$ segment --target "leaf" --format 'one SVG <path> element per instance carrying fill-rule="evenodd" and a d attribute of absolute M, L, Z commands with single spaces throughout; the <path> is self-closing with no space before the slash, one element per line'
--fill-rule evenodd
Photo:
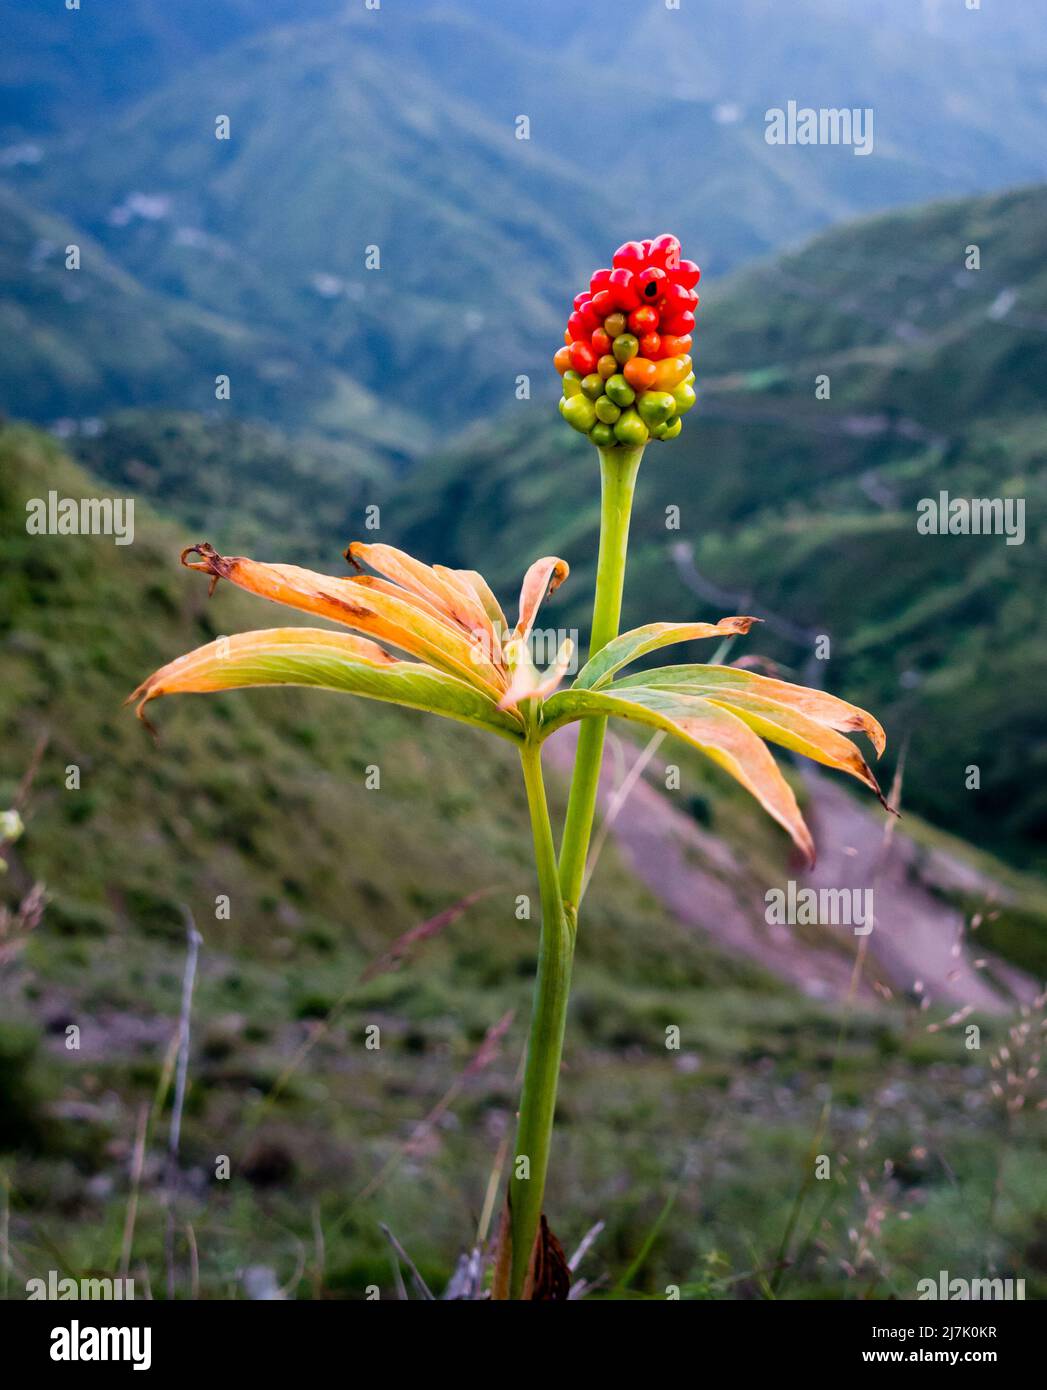
<path fill-rule="evenodd" d="M 453 589 L 458 592 L 463 602 L 469 604 L 471 612 L 475 614 L 471 629 L 474 638 L 482 640 L 491 660 L 496 664 L 501 664 L 503 660 L 501 641 L 502 628 L 495 625 L 488 613 L 475 588 L 457 571 L 441 565 L 434 565 L 434 571 Z"/>
<path fill-rule="evenodd" d="M 654 623 L 626 632 L 608 643 L 592 657 L 576 678 L 573 688 L 600 688 L 623 666 L 654 650 L 671 644 L 700 639 L 745 634 L 758 619 L 740 616 L 724 618 L 715 624 L 699 623 L 680 624 L 664 622 Z"/>
<path fill-rule="evenodd" d="M 447 577 L 450 572 L 429 566 L 406 553 L 388 545 L 352 542 L 345 552 L 346 558 L 356 566 L 363 562 L 404 589 L 427 600 L 468 632 L 482 631 L 489 626 L 486 614 L 476 595 L 469 591 L 463 591 Z"/>
<path fill-rule="evenodd" d="M 320 629 L 287 628 L 251 632 L 219 639 L 169 663 L 149 677 L 133 693 L 127 702 L 138 700 L 137 714 L 144 719 L 143 709 L 151 701 L 164 695 L 280 685 L 322 687 L 434 713 L 487 729 L 515 741 L 523 734 L 520 719 L 498 709 L 493 699 L 453 676 L 416 663 L 399 661 L 372 642 L 347 634 Z"/>
<path fill-rule="evenodd" d="M 511 1205 L 508 1192 L 501 1211 L 498 1231 L 495 1243 L 491 1291 L 491 1301 L 509 1301 L 512 1254 Z"/>
<path fill-rule="evenodd" d="M 549 1226 L 546 1217 L 542 1213 L 521 1297 L 525 1300 L 538 1301 L 568 1301 L 571 1282 L 571 1273 L 563 1247 Z"/>
<path fill-rule="evenodd" d="M 496 631 L 500 634 L 506 634 L 509 629 L 508 621 L 495 595 L 481 574 L 473 570 L 461 570 L 456 571 L 474 590 Z"/>
<path fill-rule="evenodd" d="M 814 845 L 791 789 L 763 741 L 736 715 L 692 694 L 635 686 L 623 691 L 617 684 L 609 692 L 573 689 L 556 694 L 545 704 L 542 737 L 578 718 L 616 716 L 671 732 L 703 752 L 744 786 L 776 821 L 788 832 L 810 863 L 814 860 Z"/>
<path fill-rule="evenodd" d="M 182 563 L 212 575 L 212 587 L 221 577 L 254 594 L 329 619 L 382 640 L 499 698 L 505 687 L 504 676 L 491 663 L 480 644 L 449 620 L 436 617 L 408 593 L 369 576 L 340 578 L 327 576 L 297 566 L 256 562 L 245 557 L 223 557 L 204 542 L 183 552 Z M 186 561 L 186 556 L 195 553 L 201 557 L 199 562 Z"/>
<path fill-rule="evenodd" d="M 704 697 L 712 704 L 728 709 L 740 718 L 761 737 L 825 765 L 852 775 L 872 790 L 885 808 L 889 809 L 876 779 L 858 748 L 842 734 L 824 727 L 800 712 L 777 701 L 747 692 L 731 691 L 724 694 L 709 692 Z"/>
<path fill-rule="evenodd" d="M 880 723 L 865 710 L 827 693 L 734 667 L 696 664 L 666 667 L 623 678 L 614 684 L 616 689 L 639 687 L 679 690 L 719 698 L 729 698 L 728 692 L 739 691 L 770 699 L 792 709 L 825 728 L 847 733 L 865 732 L 879 755 L 886 747 L 886 736 Z"/>
<path fill-rule="evenodd" d="M 538 610 L 545 599 L 554 592 L 568 578 L 569 570 L 567 562 L 556 557 L 548 556 L 535 561 L 526 572 L 521 589 L 518 622 L 513 635 L 521 641 L 526 642 L 530 635 Z"/>

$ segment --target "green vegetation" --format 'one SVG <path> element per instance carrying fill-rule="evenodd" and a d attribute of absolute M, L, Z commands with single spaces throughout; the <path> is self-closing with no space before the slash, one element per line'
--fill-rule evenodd
<path fill-rule="evenodd" d="M 225 420 L 175 412 L 128 411 L 106 418 L 101 434 L 74 438 L 69 445 L 95 476 L 120 492 L 132 493 L 178 521 L 189 539 L 208 539 L 223 551 L 305 564 L 327 571 L 340 564 L 338 551 L 364 531 L 368 507 L 382 504 L 394 485 L 402 460 L 373 442 L 353 438 L 336 442 L 319 435 L 287 435 L 269 426 L 236 418 Z"/>

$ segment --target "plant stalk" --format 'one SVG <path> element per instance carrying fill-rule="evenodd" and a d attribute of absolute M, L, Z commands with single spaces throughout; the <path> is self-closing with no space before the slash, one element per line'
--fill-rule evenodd
<path fill-rule="evenodd" d="M 512 1248 L 510 1298 L 520 1299 L 542 1210 L 564 1036 L 575 935 L 565 915 L 560 892 L 557 864 L 541 766 L 540 744 L 528 741 L 520 750 L 531 820 L 542 907 L 542 920 L 537 973 L 525 1073 L 510 1186 Z M 526 1175 L 521 1173 L 521 1159 L 526 1159 Z"/>
<path fill-rule="evenodd" d="M 541 767 L 539 744 L 528 741 L 520 751 L 531 819 L 542 904 L 542 924 L 533 1009 L 510 1192 L 512 1251 L 509 1292 L 512 1299 L 521 1298 L 542 1211 L 565 1029 L 578 909 L 581 900 L 602 759 L 606 719 L 585 719 L 580 730 L 559 865 L 555 853 Z M 643 447 L 601 449 L 601 526 L 593 618 L 589 650 L 590 657 L 618 635 L 633 494 Z M 521 1176 L 521 1159 L 527 1159 L 527 1176 Z"/>
<path fill-rule="evenodd" d="M 601 526 L 593 617 L 588 655 L 590 659 L 619 634 L 619 629 L 632 504 L 637 473 L 644 452 L 642 446 L 634 448 L 615 447 L 601 450 Z M 559 877 L 564 906 L 570 921 L 575 925 L 583 892 L 587 860 L 598 791 L 606 724 L 606 718 L 589 718 L 581 721 L 559 864 Z"/>

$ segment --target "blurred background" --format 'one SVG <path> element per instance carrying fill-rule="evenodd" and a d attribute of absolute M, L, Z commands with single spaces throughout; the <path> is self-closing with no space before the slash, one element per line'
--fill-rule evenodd
<path fill-rule="evenodd" d="M 897 823 L 830 777 L 789 767 L 822 853 L 812 876 L 790 861 L 785 836 L 712 768 L 678 748 L 612 741 L 604 805 L 610 812 L 580 944 L 547 1210 L 568 1251 L 603 1222 L 579 1272 L 604 1296 L 880 1298 L 913 1298 L 922 1277 L 1024 1277 L 1029 1298 L 1047 1293 L 1041 983 L 1047 975 L 1047 631 L 1042 513 L 1047 455 L 1047 34 L 1034 7 L 935 0 L 553 3 L 291 0 L 135 0 L 77 10 L 9 0 L 2 19 L 0 137 L 0 812 L 0 1293 L 21 1299 L 32 1276 L 130 1273 L 140 1296 L 355 1298 L 397 1294 L 384 1222 L 437 1293 L 487 1229 L 511 1137 L 538 935 L 515 902 L 534 891 L 525 803 L 511 754 L 463 728 L 318 692 L 260 691 L 161 708 L 157 747 L 120 703 L 149 670 L 215 635 L 273 623 L 265 605 L 181 571 L 177 553 L 189 542 L 345 573 L 341 550 L 379 506 L 382 541 L 485 574 L 507 606 L 536 555 L 564 555 L 573 575 L 547 609 L 550 625 L 587 632 L 598 522 L 596 457 L 559 419 L 552 361 L 573 296 L 622 240 L 674 231 L 703 270 L 695 359 L 700 404 L 671 448 L 652 447 L 641 473 L 624 622 L 754 612 L 766 621 L 733 651 L 873 709 L 890 736 L 881 778 L 904 813 Z M 786 883 L 875 890 L 876 930 L 768 924 L 764 893 Z M 27 535 L 26 501 L 57 496 L 135 498 L 135 537 Z M 918 534 L 916 505 L 940 494 L 1025 500 L 1026 538 Z M 789 105 L 872 110 L 874 149 L 768 144 L 766 112 Z M 558 810 L 570 749 L 554 745 L 548 761 Z"/>

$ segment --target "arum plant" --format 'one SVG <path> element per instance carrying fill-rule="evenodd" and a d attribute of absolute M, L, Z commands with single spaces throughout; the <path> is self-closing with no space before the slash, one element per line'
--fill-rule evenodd
<path fill-rule="evenodd" d="M 755 619 L 738 615 L 715 622 L 654 622 L 619 635 L 631 509 L 638 469 L 647 441 L 674 439 L 695 399 L 690 355 L 699 268 L 680 257 L 679 241 L 669 235 L 624 245 L 576 299 L 556 365 L 563 379 L 562 415 L 599 450 L 602 482 L 601 533 L 588 659 L 568 689 L 561 688 L 574 654 L 566 642 L 549 668 L 538 672 L 530 655 L 530 638 L 542 601 L 568 577 L 567 562 L 551 556 L 535 560 L 523 578 L 517 621 L 511 628 L 488 583 L 475 571 L 426 564 L 388 545 L 353 543 L 345 554 L 358 573 L 334 578 L 297 567 L 222 556 L 205 542 L 183 551 L 183 564 L 234 585 L 349 630 L 293 626 L 223 637 L 158 669 L 132 693 L 141 719 L 148 703 L 164 695 L 278 685 L 316 686 L 422 710 L 473 725 L 516 745 L 530 814 L 542 914 L 537 974 L 513 1165 L 492 1292 L 495 1297 L 563 1297 L 569 1276 L 542 1213 L 573 958 L 608 718 L 671 734 L 705 754 L 747 789 L 811 861 L 814 846 L 794 795 L 766 745 L 773 743 L 850 774 L 880 796 L 876 779 L 848 734 L 863 731 L 880 754 L 886 738 L 872 715 L 836 697 L 732 666 L 688 663 L 628 673 L 632 663 L 670 645 L 747 634 Z M 572 722 L 580 725 L 566 817 L 558 855 L 541 771 L 542 744 Z"/>

